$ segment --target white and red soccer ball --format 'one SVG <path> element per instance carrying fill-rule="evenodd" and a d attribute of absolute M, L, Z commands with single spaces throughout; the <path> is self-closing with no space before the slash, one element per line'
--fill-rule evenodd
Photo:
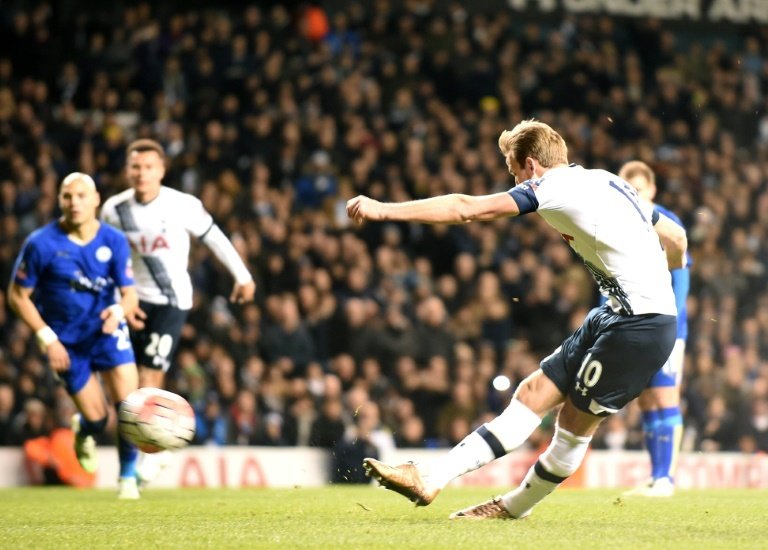
<path fill-rule="evenodd" d="M 154 453 L 163 450 L 171 450 L 183 448 L 191 442 L 195 433 L 195 417 L 193 409 L 184 398 L 174 393 L 156 388 L 144 387 L 130 393 L 122 402 L 119 417 L 119 427 L 123 436 L 145 453 Z"/>

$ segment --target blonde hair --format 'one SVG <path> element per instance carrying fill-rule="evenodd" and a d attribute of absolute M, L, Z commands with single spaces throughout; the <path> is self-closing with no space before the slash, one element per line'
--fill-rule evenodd
<path fill-rule="evenodd" d="M 97 191 L 96 185 L 94 181 L 90 175 L 84 173 L 78 172 L 73 172 L 68 175 L 62 180 L 61 187 L 62 189 L 70 184 L 75 181 L 82 181 L 86 186 L 88 188 L 93 191 Z"/>
<path fill-rule="evenodd" d="M 511 152 L 516 162 L 522 166 L 527 157 L 535 158 L 541 166 L 548 168 L 560 164 L 568 164 L 567 146 L 562 136 L 548 125 L 533 118 L 519 123 L 511 130 L 506 130 L 500 135 L 498 145 L 505 157 Z"/>
<path fill-rule="evenodd" d="M 639 176 L 644 178 L 649 184 L 655 186 L 655 174 L 649 165 L 642 161 L 638 160 L 634 160 L 626 163 L 622 166 L 618 173 L 619 177 L 627 181 Z"/>

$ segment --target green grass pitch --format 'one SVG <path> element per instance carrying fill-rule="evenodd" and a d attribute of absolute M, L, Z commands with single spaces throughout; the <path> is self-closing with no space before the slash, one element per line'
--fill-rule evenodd
<path fill-rule="evenodd" d="M 369 486 L 345 487 L 331 486 L 319 489 L 147 490 L 140 501 L 117 501 L 112 491 L 59 488 L 25 488 L 0 490 L 0 547 L 5 548 L 65 549 L 116 548 L 313 548 L 332 549 L 423 548 L 428 549 L 555 548 L 560 549 L 595 548 L 768 548 L 768 490 L 744 490 L 679 491 L 672 499 L 645 499 L 641 497 L 621 497 L 620 490 L 559 490 L 543 502 L 530 518 L 520 521 L 448 521 L 448 513 L 495 495 L 491 489 L 448 489 L 428 508 L 416 508 L 397 494 Z"/>

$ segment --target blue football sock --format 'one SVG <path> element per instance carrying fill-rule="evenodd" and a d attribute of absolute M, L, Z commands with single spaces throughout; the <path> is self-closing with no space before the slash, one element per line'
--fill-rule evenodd
<path fill-rule="evenodd" d="M 138 456 L 137 448 L 122 436 L 118 423 L 117 434 L 117 444 L 120 467 L 120 477 L 136 477 L 136 464 Z M 115 408 L 119 419 L 120 404 L 116 404 Z"/>
<path fill-rule="evenodd" d="M 675 465 L 682 432 L 682 415 L 679 406 L 658 410 L 659 420 L 655 435 L 657 452 L 656 460 L 653 464 L 652 477 L 655 479 L 666 477 L 673 478 Z"/>
<path fill-rule="evenodd" d="M 642 420 L 646 447 L 650 457 L 651 467 L 652 473 L 655 469 L 656 465 L 659 461 L 659 451 L 657 443 L 658 441 L 656 436 L 660 421 L 660 416 L 659 411 L 654 410 L 642 412 Z"/>
<path fill-rule="evenodd" d="M 106 415 L 103 419 L 96 421 L 91 421 L 87 419 L 80 413 L 80 423 L 79 436 L 82 437 L 99 435 L 103 432 L 107 424 L 108 418 Z"/>

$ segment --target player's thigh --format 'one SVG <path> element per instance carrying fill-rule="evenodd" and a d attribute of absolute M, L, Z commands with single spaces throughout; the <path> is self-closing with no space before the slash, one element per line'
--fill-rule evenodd
<path fill-rule="evenodd" d="M 152 368 L 142 367 L 138 367 L 139 381 L 139 387 L 146 387 L 161 388 L 164 386 L 165 374 L 163 370 Z"/>
<path fill-rule="evenodd" d="M 95 374 L 90 373 L 86 381 L 78 391 L 72 395 L 73 400 L 78 410 L 87 420 L 94 421 L 98 421 L 107 417 L 108 413 L 108 408 L 104 394 L 100 383 Z"/>
<path fill-rule="evenodd" d="M 514 398 L 526 405 L 530 410 L 539 415 L 543 415 L 562 402 L 565 396 L 559 389 L 552 380 L 547 377 L 540 368 L 523 380 L 515 391 Z"/>
<path fill-rule="evenodd" d="M 136 356 L 137 365 L 149 369 L 155 369 L 166 373 L 170 367 L 179 344 L 181 333 L 188 314 L 188 310 L 182 310 L 172 306 L 159 305 L 142 302 L 140 305 L 147 315 L 145 326 L 142 330 L 131 332 L 131 338 Z"/>
<path fill-rule="evenodd" d="M 127 363 L 102 371 L 101 376 L 113 402 L 118 403 L 126 398 L 127 395 L 138 388 L 138 373 L 135 363 Z"/>
<path fill-rule="evenodd" d="M 114 403 L 120 401 L 129 393 L 138 387 L 138 375 L 135 363 L 135 358 L 129 337 L 127 325 L 123 322 L 113 334 L 103 334 L 94 340 L 91 352 L 92 356 L 91 361 L 93 370 L 100 372 Z"/>
<path fill-rule="evenodd" d="M 67 391 L 73 398 L 81 392 L 89 383 L 93 373 L 90 352 L 92 345 L 93 339 L 88 339 L 76 345 L 65 344 L 70 360 L 70 367 L 65 371 L 54 373 L 56 378 L 64 385 Z"/>

